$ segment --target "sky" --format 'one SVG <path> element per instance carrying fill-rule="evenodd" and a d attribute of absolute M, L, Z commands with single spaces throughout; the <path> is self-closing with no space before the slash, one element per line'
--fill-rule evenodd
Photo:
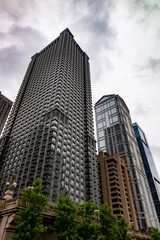
<path fill-rule="evenodd" d="M 77 42 L 90 58 L 90 64 L 93 104 L 95 104 L 103 95 L 112 94 L 118 94 L 124 99 L 130 111 L 132 121 L 138 123 L 145 133 L 149 144 L 160 176 L 160 70 L 160 0 L 66 0 L 0 0 L 0 90 L 5 96 L 14 101 L 22 81 L 28 65 L 33 55 L 41 50 L 56 38 L 65 28 L 69 28 Z"/>

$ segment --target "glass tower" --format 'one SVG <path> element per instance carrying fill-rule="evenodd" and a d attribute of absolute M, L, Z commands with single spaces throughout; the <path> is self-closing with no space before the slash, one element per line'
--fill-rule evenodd
<path fill-rule="evenodd" d="M 130 170 L 130 174 L 129 175 L 132 193 L 135 206 L 138 223 L 140 229 L 150 227 L 159 227 L 158 217 L 156 213 L 147 178 L 144 168 L 133 129 L 129 111 L 128 108 L 122 98 L 118 95 L 113 94 L 104 96 L 95 104 L 96 118 L 97 133 L 98 145 L 98 150 L 106 152 L 110 155 L 114 155 L 117 151 L 119 153 L 120 157 L 124 159 L 127 166 Z"/>
<path fill-rule="evenodd" d="M 68 195 L 73 199 L 76 204 L 90 199 L 94 202 L 99 203 L 99 189 L 97 169 L 96 147 L 94 135 L 91 88 L 89 64 L 89 59 L 87 55 L 76 42 L 72 34 L 69 29 L 65 29 L 57 38 L 42 50 L 32 57 L 16 99 L 15 103 L 3 135 L 0 142 L 0 190 L 2 197 L 5 190 L 5 184 L 14 172 L 17 177 L 17 195 L 22 188 L 32 184 L 35 178 L 41 177 L 43 182 L 43 193 L 50 197 L 52 202 L 56 202 L 60 193 Z"/>
<path fill-rule="evenodd" d="M 155 206 L 159 220 L 160 223 L 160 181 L 156 167 L 153 159 L 152 154 L 147 141 L 145 134 L 142 130 L 137 123 L 133 123 L 133 127 L 136 137 L 141 155 L 144 165 L 150 188 Z"/>

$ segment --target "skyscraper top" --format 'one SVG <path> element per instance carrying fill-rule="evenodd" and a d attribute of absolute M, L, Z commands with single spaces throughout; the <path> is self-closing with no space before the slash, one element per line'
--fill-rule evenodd
<path fill-rule="evenodd" d="M 72 39 L 72 40 L 75 45 L 83 55 L 84 53 L 88 58 L 89 59 L 88 55 L 82 50 L 78 43 L 74 40 L 74 36 L 69 29 L 70 28 L 67 28 L 61 32 L 59 37 L 58 37 L 49 44 L 43 49 L 38 53 L 35 54 L 31 57 L 34 58 L 36 56 L 41 54 L 46 51 L 50 49 L 50 47 L 54 45 L 54 43 L 55 45 L 57 41 L 59 41 L 60 36 L 64 34 L 68 34 Z"/>
<path fill-rule="evenodd" d="M 108 94 L 110 95 L 105 95 L 100 98 L 95 104 L 95 106 L 99 105 L 101 102 L 102 104 L 102 102 L 114 97 L 119 99 L 123 104 L 124 106 L 128 111 L 129 113 L 129 110 L 126 104 L 122 98 L 117 94 Z"/>
<path fill-rule="evenodd" d="M 74 37 L 70 30 L 68 29 L 70 28 L 67 28 L 61 32 L 60 35 L 65 33 L 69 33 L 70 35 L 70 37 L 71 35 L 73 39 Z"/>

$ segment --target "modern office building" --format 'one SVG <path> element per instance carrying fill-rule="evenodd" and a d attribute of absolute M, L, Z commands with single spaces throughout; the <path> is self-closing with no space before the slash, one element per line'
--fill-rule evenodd
<path fill-rule="evenodd" d="M 30 63 L 19 91 L 8 122 L 1 140 L 0 180 L 0 187 L 1 195 L 4 195 L 5 185 L 14 172 L 17 176 L 17 194 L 19 194 L 20 189 L 24 187 L 32 184 L 35 178 L 41 177 L 43 182 L 43 192 L 55 203 L 60 193 L 68 195 L 73 199 L 76 204 L 90 199 L 94 202 L 99 203 L 99 189 L 97 167 L 96 147 L 94 135 L 91 88 L 89 62 L 88 56 L 78 45 L 69 29 L 65 29 L 58 37 L 41 51 L 33 56 Z"/>
<path fill-rule="evenodd" d="M 124 160 L 125 159 L 120 158 L 118 152 L 114 155 L 110 156 L 106 153 L 100 152 L 98 156 L 98 160 L 100 167 L 101 183 L 102 183 L 101 187 L 102 191 L 103 203 L 107 202 L 110 207 L 112 207 L 113 214 L 117 216 L 117 218 L 124 216 L 126 220 L 127 224 L 129 228 L 133 228 L 134 230 L 138 230 L 138 226 L 132 194 L 128 176 L 129 170 L 126 166 Z"/>
<path fill-rule="evenodd" d="M 153 201 L 144 167 L 140 154 L 137 142 L 132 125 L 129 110 L 122 98 L 118 95 L 113 94 L 104 96 L 95 104 L 96 118 L 97 133 L 98 145 L 98 152 L 102 151 L 106 152 L 110 155 L 114 155 L 117 151 L 119 153 L 120 157 L 124 159 L 126 164 L 130 171 L 130 175 L 129 175 L 132 193 L 138 222 L 140 229 L 144 228 L 153 227 L 159 227 L 159 223 L 155 208 Z"/>
<path fill-rule="evenodd" d="M 0 135 L 2 132 L 3 128 L 6 121 L 11 108 L 13 103 L 12 102 L 11 100 L 10 100 L 6 97 L 0 92 Z"/>
<path fill-rule="evenodd" d="M 150 188 L 155 206 L 159 220 L 160 223 L 160 180 L 153 158 L 151 151 L 149 147 L 148 142 L 146 138 L 145 134 L 142 130 L 137 123 L 133 123 L 133 127 L 136 137 L 141 155 L 144 165 Z"/>

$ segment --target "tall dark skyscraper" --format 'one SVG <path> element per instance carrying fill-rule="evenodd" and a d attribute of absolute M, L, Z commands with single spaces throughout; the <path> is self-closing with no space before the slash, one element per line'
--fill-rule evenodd
<path fill-rule="evenodd" d="M 159 223 L 148 182 L 143 163 L 141 157 L 136 139 L 132 125 L 129 110 L 124 101 L 119 95 L 112 94 L 103 96 L 95 105 L 96 117 L 97 134 L 98 144 L 98 150 L 106 152 L 111 155 L 113 155 L 117 152 L 119 153 L 120 157 L 124 159 L 126 164 L 130 171 L 130 175 L 129 175 L 132 193 L 136 211 L 137 219 L 139 224 L 139 228 L 155 227 L 159 227 Z"/>
<path fill-rule="evenodd" d="M 153 159 L 152 154 L 147 141 L 145 134 L 142 130 L 137 123 L 133 123 L 133 127 L 136 137 L 141 155 L 144 165 L 146 173 L 151 191 L 153 199 L 157 213 L 159 220 L 160 223 L 160 181 L 156 167 Z"/>
<path fill-rule="evenodd" d="M 76 204 L 90 199 L 94 202 L 99 203 L 99 190 L 97 168 L 96 150 L 93 126 L 92 102 L 90 76 L 89 63 L 89 59 L 87 55 L 76 42 L 72 34 L 69 29 L 65 29 L 58 37 L 41 51 L 33 56 L 30 63 L 19 91 L 4 133 L 0 143 L 1 147 L 0 174 L 0 184 L 1 196 L 4 192 L 6 182 L 14 172 L 17 176 L 17 194 L 19 194 L 20 189 L 24 187 L 32 184 L 35 178 L 41 177 L 43 181 L 43 193 L 49 196 L 52 201 L 56 202 L 60 193 L 69 195 L 73 199 Z"/>
<path fill-rule="evenodd" d="M 13 101 L 11 101 L 0 92 L 0 135 L 2 131 L 7 118 L 13 103 L 11 102 Z"/>

